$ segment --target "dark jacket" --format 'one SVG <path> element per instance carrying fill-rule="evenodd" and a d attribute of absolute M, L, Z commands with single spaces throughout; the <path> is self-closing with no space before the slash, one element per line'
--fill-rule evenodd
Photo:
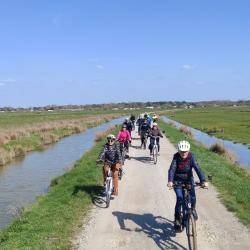
<path fill-rule="evenodd" d="M 140 128 L 141 130 L 141 134 L 144 134 L 149 132 L 150 131 L 150 127 L 147 123 L 143 123 Z"/>
<path fill-rule="evenodd" d="M 110 163 L 114 164 L 118 162 L 121 162 L 121 154 L 119 146 L 115 142 L 113 145 L 109 145 L 107 142 L 104 146 L 102 151 L 99 156 L 99 160 L 106 161 L 110 162 Z"/>
<path fill-rule="evenodd" d="M 131 132 L 133 127 L 132 128 L 132 124 L 129 120 L 128 122 L 124 122 L 123 125 L 126 125 L 127 130 Z"/>
<path fill-rule="evenodd" d="M 201 169 L 196 160 L 193 154 L 192 155 L 191 151 L 186 159 L 182 159 L 179 154 L 180 153 L 176 153 L 174 156 L 168 172 L 168 181 L 171 182 L 180 181 L 187 182 L 191 182 L 193 178 L 193 171 L 192 173 L 193 167 L 196 172 L 199 178 L 200 182 L 204 182 L 205 181 L 205 177 L 201 170 Z"/>

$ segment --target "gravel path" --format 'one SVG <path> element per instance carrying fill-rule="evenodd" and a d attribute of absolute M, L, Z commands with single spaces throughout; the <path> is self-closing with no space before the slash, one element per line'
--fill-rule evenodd
<path fill-rule="evenodd" d="M 75 238 L 73 242 L 74 249 L 94 250 L 127 249 L 131 250 L 162 249 L 188 249 L 187 239 L 184 231 L 176 234 L 173 228 L 173 217 L 175 201 L 175 196 L 174 192 L 167 189 L 167 172 L 174 153 L 177 151 L 172 144 L 165 138 L 161 139 L 161 153 L 157 166 L 149 161 L 149 154 L 148 150 L 139 149 L 140 141 L 138 139 L 133 140 L 130 152 L 131 160 L 126 160 L 126 174 L 120 183 L 119 192 L 119 196 L 112 200 L 109 209 L 103 208 L 105 205 L 100 198 L 96 197 L 94 201 L 95 204 L 87 219 L 82 223 L 85 225 L 81 231 Z M 199 219 L 197 222 L 198 244 L 198 249 L 207 250 L 215 249 L 228 250 L 250 250 L 250 235 L 248 230 L 238 222 L 236 218 L 229 212 L 225 208 L 218 199 L 216 190 L 210 185 L 209 190 L 197 189 L 197 208 Z M 133 137 L 138 137 L 135 132 Z"/>

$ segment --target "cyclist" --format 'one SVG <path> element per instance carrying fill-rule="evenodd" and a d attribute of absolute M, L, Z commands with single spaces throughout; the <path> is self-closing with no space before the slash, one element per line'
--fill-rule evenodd
<path fill-rule="evenodd" d="M 158 120 L 158 116 L 154 113 L 152 117 L 153 122 L 157 122 Z"/>
<path fill-rule="evenodd" d="M 146 113 L 144 113 L 144 118 L 147 122 L 150 127 L 151 127 L 152 122 L 152 118 Z"/>
<path fill-rule="evenodd" d="M 114 191 L 112 194 L 116 196 L 118 195 L 118 174 L 122 159 L 121 160 L 121 155 L 119 146 L 115 143 L 115 136 L 111 134 L 107 136 L 107 142 L 104 146 L 102 151 L 99 156 L 97 162 L 104 162 L 103 170 L 104 184 L 105 185 L 107 174 L 110 166 L 108 163 L 112 164 L 111 165 L 111 170 L 113 175 L 114 187 Z"/>
<path fill-rule="evenodd" d="M 145 138 L 147 139 L 148 133 L 149 135 L 150 127 L 147 122 L 148 121 L 144 120 L 142 125 L 141 126 L 140 131 L 141 143 L 141 147 L 143 147 L 143 143 Z"/>
<path fill-rule="evenodd" d="M 126 118 L 124 122 L 123 121 L 123 125 L 126 125 L 127 130 L 130 134 L 130 138 L 131 136 L 131 132 L 133 127 L 131 121 L 130 122 L 129 118 Z M 131 139 L 130 140 L 131 142 Z"/>
<path fill-rule="evenodd" d="M 140 129 L 142 124 L 144 120 L 144 116 L 142 113 L 138 118 L 136 122 L 136 123 L 138 126 L 138 133 L 140 136 Z"/>
<path fill-rule="evenodd" d="M 118 141 L 123 144 L 124 144 L 124 145 L 126 149 L 128 153 L 129 151 L 129 143 L 131 139 L 131 137 L 129 131 L 128 132 L 127 127 L 124 123 L 122 127 L 122 128 L 118 133 L 116 139 Z M 121 146 L 120 149 L 122 150 Z"/>
<path fill-rule="evenodd" d="M 131 120 L 133 131 L 135 127 L 135 121 L 136 119 L 134 114 L 131 114 L 130 118 L 130 122 Z"/>
<path fill-rule="evenodd" d="M 174 189 L 176 194 L 175 217 L 175 228 L 179 228 L 181 226 L 180 219 L 181 207 L 183 203 L 183 199 L 182 184 L 186 184 L 190 185 L 191 190 L 190 194 L 191 198 L 191 203 L 193 215 L 196 220 L 199 218 L 195 209 L 196 202 L 196 198 L 194 184 L 193 174 L 192 170 L 194 169 L 198 176 L 202 187 L 207 187 L 208 183 L 206 182 L 205 177 L 193 154 L 190 151 L 190 145 L 188 141 L 183 140 L 178 143 L 178 153 L 174 154 L 173 159 L 168 172 L 168 187 L 172 188 L 174 184 Z"/>
<path fill-rule="evenodd" d="M 149 148 L 150 150 L 150 155 L 152 155 L 152 152 L 154 144 L 154 139 L 155 141 L 154 137 L 158 137 L 156 140 L 156 142 L 158 146 L 158 153 L 159 155 L 160 148 L 159 139 L 160 141 L 159 137 L 160 137 L 162 138 L 163 136 L 159 128 L 158 129 L 158 124 L 153 122 L 152 127 L 149 132 L 150 142 Z"/>

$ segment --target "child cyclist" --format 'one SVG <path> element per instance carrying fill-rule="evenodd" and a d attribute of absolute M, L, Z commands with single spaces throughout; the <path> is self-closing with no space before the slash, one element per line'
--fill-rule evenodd
<path fill-rule="evenodd" d="M 207 187 L 208 183 L 206 182 L 205 177 L 200 168 L 196 160 L 194 155 L 190 151 L 190 145 L 188 141 L 183 140 L 178 143 L 178 152 L 174 156 L 168 172 L 168 187 L 170 188 L 174 187 L 174 190 L 176 194 L 175 217 L 175 228 L 180 228 L 181 224 L 180 225 L 181 207 L 184 199 L 182 189 L 182 184 L 186 184 L 190 185 L 191 189 L 190 195 L 191 197 L 191 202 L 192 210 L 195 220 L 199 219 L 197 213 L 195 209 L 196 203 L 196 199 L 193 174 L 192 170 L 194 169 L 198 176 L 202 187 Z"/>

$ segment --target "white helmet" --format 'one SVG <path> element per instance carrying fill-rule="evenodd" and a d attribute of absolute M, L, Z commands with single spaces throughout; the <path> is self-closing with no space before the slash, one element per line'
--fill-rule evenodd
<path fill-rule="evenodd" d="M 158 124 L 154 122 L 152 125 L 153 126 L 158 126 Z"/>
<path fill-rule="evenodd" d="M 189 151 L 190 149 L 190 143 L 187 141 L 183 140 L 182 142 L 181 140 L 178 144 L 178 150 L 181 151 Z"/>
<path fill-rule="evenodd" d="M 109 134 L 107 137 L 107 140 L 115 140 L 115 136 L 113 134 Z"/>

